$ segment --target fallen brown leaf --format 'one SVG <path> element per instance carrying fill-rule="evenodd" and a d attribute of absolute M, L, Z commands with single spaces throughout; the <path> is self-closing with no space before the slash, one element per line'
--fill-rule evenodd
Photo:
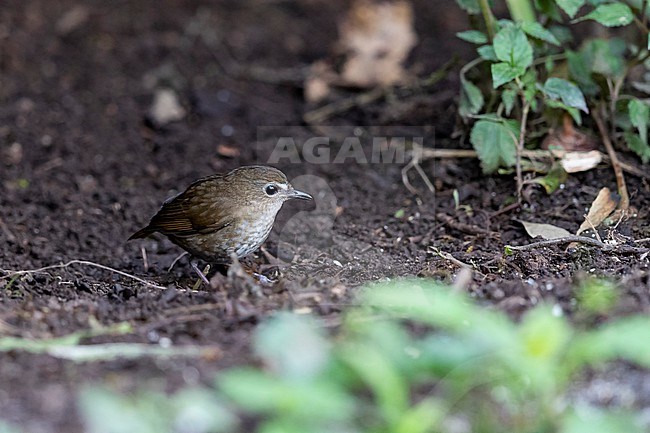
<path fill-rule="evenodd" d="M 576 235 L 580 235 L 584 231 L 597 226 L 615 210 L 618 204 L 619 199 L 618 194 L 612 192 L 606 187 L 601 189 L 595 200 L 592 203 L 588 213 L 585 219 L 576 233 Z"/>
<path fill-rule="evenodd" d="M 367 88 L 397 84 L 406 81 L 407 74 L 403 67 L 404 62 L 417 41 L 417 37 L 413 29 L 413 12 L 411 4 L 407 0 L 387 1 L 357 0 L 339 25 L 339 39 L 336 46 L 343 56 L 340 68 L 334 66 L 332 61 L 320 60 L 312 64 L 305 82 L 305 99 L 309 102 L 320 102 L 329 95 L 332 86 L 347 86 Z"/>
<path fill-rule="evenodd" d="M 560 227 L 555 226 L 550 224 L 536 223 L 519 220 L 516 220 L 523 225 L 525 229 L 529 236 L 533 238 L 539 236 L 546 240 L 561 238 L 571 236 L 570 232 Z"/>

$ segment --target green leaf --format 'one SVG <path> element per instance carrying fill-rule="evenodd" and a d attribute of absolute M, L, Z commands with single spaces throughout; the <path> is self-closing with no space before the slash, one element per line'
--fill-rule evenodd
<path fill-rule="evenodd" d="M 597 432 L 618 433 L 639 432 L 644 431 L 640 421 L 636 419 L 633 414 L 626 412 L 615 412 L 601 408 L 586 406 L 579 406 L 562 418 L 559 433 L 588 433 Z"/>
<path fill-rule="evenodd" d="M 586 15 L 575 21 L 577 22 L 590 19 L 596 21 L 605 26 L 610 27 L 614 27 L 625 26 L 629 24 L 633 21 L 634 17 L 633 13 L 629 6 L 623 3 L 613 3 L 609 4 L 602 4 Z"/>
<path fill-rule="evenodd" d="M 578 302 L 578 307 L 579 311 L 584 311 L 591 314 L 603 314 L 612 310 L 618 301 L 618 290 L 615 284 L 609 281 L 595 278 L 589 278 L 582 282 L 576 291 L 576 298 Z"/>
<path fill-rule="evenodd" d="M 647 103 L 635 98 L 628 103 L 628 111 L 632 125 L 638 129 L 641 140 L 646 144 L 648 143 L 647 136 L 648 121 L 650 116 L 650 108 Z"/>
<path fill-rule="evenodd" d="M 524 318 L 519 328 L 522 347 L 526 356 L 548 364 L 553 359 L 559 356 L 563 347 L 569 340 L 571 335 L 571 331 L 566 321 L 552 314 L 551 308 L 540 307 L 529 312 Z"/>
<path fill-rule="evenodd" d="M 379 283 L 369 286 L 363 295 L 362 305 L 372 308 L 373 314 L 378 310 L 393 315 L 401 319 L 415 320 L 441 328 L 455 334 L 476 338 L 492 350 L 503 345 L 511 346 L 515 335 L 515 329 L 503 314 L 485 310 L 477 306 L 467 298 L 450 290 L 441 284 L 431 280 L 419 280 L 401 280 L 389 283 Z M 483 122 L 494 123 L 488 121 L 480 121 L 476 124 Z"/>
<path fill-rule="evenodd" d="M 456 2 L 459 6 L 460 7 L 468 13 L 471 14 L 479 14 L 481 10 L 479 5 L 478 0 L 456 0 Z"/>
<path fill-rule="evenodd" d="M 342 349 L 341 356 L 343 360 L 369 388 L 373 392 L 385 421 L 390 424 L 396 423 L 402 413 L 406 411 L 409 405 L 408 384 L 393 363 L 374 346 L 362 343 L 348 345 Z"/>
<path fill-rule="evenodd" d="M 470 30 L 456 33 L 457 37 L 465 41 L 477 44 L 484 44 L 488 42 L 487 36 L 482 32 L 475 30 Z"/>
<path fill-rule="evenodd" d="M 536 178 L 530 182 L 536 183 L 544 187 L 547 194 L 550 194 L 557 190 L 560 186 L 562 184 L 567 181 L 568 175 L 567 173 L 560 164 L 554 164 L 553 166 L 545 176 Z"/>
<path fill-rule="evenodd" d="M 478 48 L 477 51 L 481 58 L 482 58 L 489 61 L 494 61 L 494 62 L 498 61 L 496 54 L 492 45 L 485 45 Z"/>
<path fill-rule="evenodd" d="M 583 94 L 579 87 L 570 82 L 560 78 L 553 77 L 548 79 L 541 89 L 547 96 L 553 99 L 562 101 L 567 106 L 576 108 L 588 114 L 589 111 Z"/>
<path fill-rule="evenodd" d="M 551 306 L 545 306 L 531 310 L 524 318 L 519 328 L 518 346 L 521 354 L 514 361 L 517 367 L 529 382 L 530 389 L 541 395 L 557 389 L 557 383 L 563 379 L 563 375 L 559 374 L 562 367 L 562 359 L 564 351 L 572 336 L 572 331 L 564 318 L 553 315 Z"/>
<path fill-rule="evenodd" d="M 548 107 L 553 108 L 557 108 L 562 109 L 568 112 L 572 117 L 577 124 L 580 125 L 582 124 L 582 120 L 580 112 L 576 108 L 568 106 L 562 102 L 551 99 L 547 99 L 545 102 Z"/>
<path fill-rule="evenodd" d="M 260 371 L 250 368 L 229 370 L 221 374 L 217 379 L 218 388 L 227 396 L 243 408 L 253 413 L 266 413 L 290 416 L 306 420 L 343 420 L 349 418 L 354 410 L 354 403 L 351 399 L 340 387 L 338 382 L 331 380 L 324 380 L 309 382 L 292 382 L 268 376 Z"/>
<path fill-rule="evenodd" d="M 532 21 L 530 22 L 525 22 L 521 23 L 521 27 L 524 32 L 530 36 L 558 46 L 560 45 L 560 41 L 555 37 L 556 36 L 537 22 Z"/>
<path fill-rule="evenodd" d="M 465 78 L 461 78 L 461 98 L 459 108 L 460 115 L 464 117 L 480 112 L 484 104 L 484 98 L 482 93 L 479 88 Z"/>
<path fill-rule="evenodd" d="M 582 55 L 591 72 L 601 74 L 607 77 L 619 77 L 625 74 L 625 62 L 624 55 L 628 47 L 625 41 L 619 38 L 611 38 L 609 39 L 593 39 L 584 44 L 581 50 Z"/>
<path fill-rule="evenodd" d="M 447 413 L 445 406 L 440 402 L 431 397 L 429 397 L 413 405 L 402 416 L 395 428 L 395 433 L 425 433 L 433 431 L 438 431 L 443 430 L 439 426 Z"/>
<path fill-rule="evenodd" d="M 104 388 L 90 387 L 83 390 L 79 399 L 81 411 L 87 431 L 94 433 L 128 433 L 133 432 L 152 433 L 169 431 L 172 416 L 170 404 L 162 394 L 142 392 L 135 396 L 123 396 Z"/>
<path fill-rule="evenodd" d="M 582 91 L 587 95 L 594 96 L 598 93 L 599 89 L 598 87 L 591 77 L 592 70 L 586 55 L 584 53 L 567 50 L 566 53 L 568 66 L 571 78 L 578 83 Z"/>
<path fill-rule="evenodd" d="M 180 391 L 171 397 L 171 401 L 174 412 L 174 425 L 178 428 L 173 431 L 182 432 L 209 433 L 216 432 L 231 432 L 235 430 L 235 426 L 237 422 L 235 416 L 226 409 L 223 402 L 219 399 L 214 391 L 210 389 L 187 388 Z"/>
<path fill-rule="evenodd" d="M 599 365 L 620 358 L 633 362 L 643 367 L 650 367 L 650 345 L 638 344 L 642 341 L 650 341 L 650 317 L 638 315 L 624 318 L 604 325 L 599 329 L 586 333 L 575 339 L 570 349 L 571 353 L 566 356 L 573 362 L 573 366 L 578 368 L 586 364 Z"/>
<path fill-rule="evenodd" d="M 570 18 L 573 18 L 581 7 L 585 4 L 585 0 L 556 0 L 557 5 L 568 14 Z"/>
<path fill-rule="evenodd" d="M 561 21 L 562 19 L 561 11 L 556 4 L 555 0 L 535 0 L 535 6 L 541 13 L 554 21 Z"/>
<path fill-rule="evenodd" d="M 514 67 L 511 64 L 503 62 L 499 62 L 501 63 L 492 64 L 491 67 L 492 78 L 493 82 L 493 86 L 495 89 L 509 82 L 525 73 L 525 69 Z"/>
<path fill-rule="evenodd" d="M 512 89 L 503 90 L 501 95 L 505 110 L 506 115 L 509 116 L 512 110 L 517 94 L 516 90 Z"/>
<path fill-rule="evenodd" d="M 516 160 L 516 137 L 511 130 L 502 123 L 499 123 L 485 120 L 481 120 L 476 123 L 472 129 L 470 140 L 478 155 L 485 173 L 491 173 L 503 166 L 507 167 L 515 165 Z"/>
<path fill-rule="evenodd" d="M 511 25 L 500 30 L 496 35 L 493 43 L 496 55 L 498 59 L 510 65 L 518 70 L 524 70 L 532 64 L 533 58 L 533 50 L 523 30 L 515 26 Z"/>
<path fill-rule="evenodd" d="M 626 132 L 624 135 L 628 148 L 634 152 L 640 157 L 644 164 L 650 161 L 650 145 L 646 142 L 644 142 L 640 136 L 631 132 Z"/>
<path fill-rule="evenodd" d="M 257 354 L 266 361 L 269 366 L 282 377 L 293 380 L 303 380 L 312 378 L 321 372 L 329 360 L 329 348 L 327 342 L 309 318 L 289 313 L 284 313 L 276 316 L 258 328 L 255 337 L 254 344 Z"/>
<path fill-rule="evenodd" d="M 531 108 L 534 112 L 536 110 L 537 102 L 536 97 L 538 93 L 537 82 L 537 75 L 534 68 L 529 70 L 521 77 L 521 83 L 523 87 L 523 92 L 525 101 L 531 104 Z"/>

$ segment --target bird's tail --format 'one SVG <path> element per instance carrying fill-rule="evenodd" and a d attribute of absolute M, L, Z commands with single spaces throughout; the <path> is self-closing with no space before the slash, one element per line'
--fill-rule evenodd
<path fill-rule="evenodd" d="M 154 230 L 153 230 L 148 226 L 139 230 L 130 236 L 128 239 L 129 240 L 144 238 L 154 233 L 156 231 Z"/>

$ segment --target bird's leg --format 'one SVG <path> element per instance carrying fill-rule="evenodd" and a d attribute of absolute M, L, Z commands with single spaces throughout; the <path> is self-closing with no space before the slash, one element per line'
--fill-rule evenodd
<path fill-rule="evenodd" d="M 199 278 L 193 287 L 193 290 L 197 290 L 200 285 L 201 282 L 205 283 L 206 287 L 210 288 L 210 283 L 206 276 L 210 269 L 210 265 L 208 264 L 203 272 L 200 270 L 196 262 L 196 261 L 191 258 L 190 259 L 190 264 L 193 270 L 198 274 Z"/>
<path fill-rule="evenodd" d="M 243 285 L 246 291 L 250 293 L 259 298 L 263 297 L 263 293 L 261 289 L 257 285 L 254 278 L 249 275 L 244 269 L 235 254 L 231 254 L 231 263 L 228 270 L 227 276 L 234 285 L 235 280 L 239 280 Z"/>

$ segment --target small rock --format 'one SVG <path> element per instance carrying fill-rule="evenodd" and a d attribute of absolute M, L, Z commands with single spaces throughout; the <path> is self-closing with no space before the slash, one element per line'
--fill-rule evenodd
<path fill-rule="evenodd" d="M 149 110 L 149 119 L 157 126 L 163 126 L 169 123 L 183 119 L 187 113 L 180 103 L 177 95 L 172 89 L 158 89 L 155 94 L 153 102 Z"/>

